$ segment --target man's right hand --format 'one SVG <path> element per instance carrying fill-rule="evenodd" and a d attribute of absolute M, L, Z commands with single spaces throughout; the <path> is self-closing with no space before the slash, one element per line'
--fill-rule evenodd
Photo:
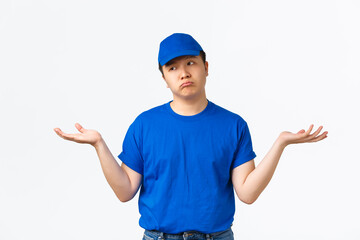
<path fill-rule="evenodd" d="M 64 139 L 67 140 L 73 141 L 79 143 L 85 143 L 90 144 L 95 147 L 101 142 L 102 138 L 101 134 L 95 130 L 88 129 L 84 129 L 79 123 L 76 123 L 75 126 L 77 128 L 80 133 L 73 134 L 69 134 L 62 132 L 60 128 L 54 128 L 54 130 L 57 134 L 58 135 Z"/>

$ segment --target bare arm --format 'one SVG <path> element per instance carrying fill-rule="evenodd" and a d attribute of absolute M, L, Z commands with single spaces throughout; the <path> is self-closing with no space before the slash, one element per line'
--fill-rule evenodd
<path fill-rule="evenodd" d="M 94 146 L 96 150 L 98 156 L 100 160 L 101 166 L 106 179 L 109 184 L 120 201 L 125 202 L 130 200 L 134 197 L 140 186 L 142 175 L 134 171 L 128 167 L 123 163 L 121 167 L 120 166 L 111 153 L 103 139 L 102 139 Z M 132 177 L 130 180 L 130 175 Z"/>
<path fill-rule="evenodd" d="M 280 145 L 278 139 L 277 139 L 267 154 L 255 169 L 254 160 L 252 160 L 234 169 L 232 175 L 232 179 L 233 183 L 235 183 L 234 187 L 239 199 L 248 204 L 250 204 L 254 202 L 269 183 L 273 175 L 279 161 L 281 155 L 284 149 L 284 147 Z"/>
<path fill-rule="evenodd" d="M 141 181 L 142 175 L 134 171 L 128 167 L 124 163 L 120 168 L 120 166 L 111 153 L 101 135 L 97 131 L 89 129 L 85 129 L 78 123 L 74 126 L 82 133 L 74 134 L 67 134 L 62 132 L 59 128 L 55 128 L 54 130 L 58 135 L 64 139 L 80 143 L 86 143 L 92 145 L 95 149 L 99 158 L 102 169 L 106 179 L 109 184 L 120 201 L 125 202 L 131 200 L 135 195 L 139 188 Z"/>
<path fill-rule="evenodd" d="M 262 161 L 258 165 L 256 169 L 253 160 L 236 167 L 232 172 L 232 181 L 236 192 L 240 200 L 248 204 L 255 202 L 256 200 L 266 187 L 270 181 L 274 173 L 280 158 L 286 146 L 290 144 L 309 142 L 317 142 L 327 137 L 327 131 L 317 137 L 323 127 L 321 125 L 317 131 L 310 135 L 313 125 L 311 125 L 308 131 L 301 130 L 296 134 L 288 132 L 282 132 Z"/>

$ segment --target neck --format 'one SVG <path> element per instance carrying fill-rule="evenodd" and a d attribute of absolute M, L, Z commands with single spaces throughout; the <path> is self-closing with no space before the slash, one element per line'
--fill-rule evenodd
<path fill-rule="evenodd" d="M 170 105 L 173 111 L 180 115 L 186 116 L 190 116 L 195 115 L 203 111 L 206 107 L 208 103 L 208 101 L 205 94 L 203 94 L 203 95 L 197 98 L 186 99 L 182 98 L 174 98 Z"/>

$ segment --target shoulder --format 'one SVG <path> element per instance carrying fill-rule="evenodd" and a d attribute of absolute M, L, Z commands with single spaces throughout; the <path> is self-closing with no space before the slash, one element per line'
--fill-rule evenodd
<path fill-rule="evenodd" d="M 164 104 L 159 105 L 148 109 L 142 112 L 138 115 L 137 116 L 134 121 L 133 124 L 138 125 L 147 124 L 145 123 L 151 122 L 163 117 L 165 110 L 165 105 L 168 103 L 164 103 Z"/>
<path fill-rule="evenodd" d="M 228 109 L 213 103 L 215 109 L 215 113 L 224 120 L 227 121 L 229 121 L 235 124 L 239 125 L 243 125 L 247 124 L 244 118 L 239 114 L 232 111 Z"/>

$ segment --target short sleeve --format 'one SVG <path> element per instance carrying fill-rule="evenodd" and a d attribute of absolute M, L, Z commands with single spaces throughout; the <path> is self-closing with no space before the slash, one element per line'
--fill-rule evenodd
<path fill-rule="evenodd" d="M 253 150 L 252 142 L 250 133 L 247 122 L 243 120 L 242 121 L 238 121 L 237 126 L 237 146 L 236 150 L 234 154 L 233 161 L 231 169 L 235 168 L 238 166 L 255 158 L 256 156 L 255 152 Z"/>
<path fill-rule="evenodd" d="M 140 147 L 141 131 L 139 131 L 139 124 L 137 120 L 135 120 L 130 126 L 125 136 L 122 146 L 122 151 L 118 156 L 118 157 L 122 162 L 135 171 L 143 175 L 143 167 L 144 163 L 140 149 L 142 149 Z"/>

